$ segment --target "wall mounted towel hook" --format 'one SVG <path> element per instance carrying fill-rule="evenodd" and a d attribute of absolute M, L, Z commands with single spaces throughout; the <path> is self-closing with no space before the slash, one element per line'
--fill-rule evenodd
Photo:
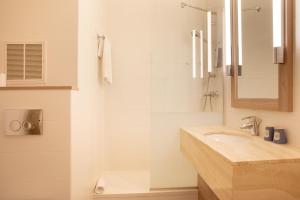
<path fill-rule="evenodd" d="M 106 37 L 103 35 L 101 35 L 97 34 L 98 46 L 98 58 L 101 59 L 103 58 L 104 45 L 104 41 Z"/>
<path fill-rule="evenodd" d="M 97 39 L 101 39 L 105 40 L 106 37 L 103 35 L 101 35 L 97 34 Z"/>

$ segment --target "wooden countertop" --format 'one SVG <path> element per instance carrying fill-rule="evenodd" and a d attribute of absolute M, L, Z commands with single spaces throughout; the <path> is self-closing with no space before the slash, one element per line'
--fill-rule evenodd
<path fill-rule="evenodd" d="M 300 162 L 300 148 L 296 148 L 289 145 L 283 145 L 275 144 L 271 142 L 264 141 L 263 138 L 257 136 L 253 136 L 243 131 L 239 131 L 231 129 L 224 127 L 189 127 L 187 128 L 182 128 L 181 131 L 190 134 L 194 138 L 216 152 L 222 157 L 233 165 L 253 164 L 264 163 L 273 163 L 296 162 Z M 247 142 L 232 141 L 228 142 L 216 141 L 209 138 L 207 136 L 208 133 L 221 133 L 233 135 L 237 135 L 247 137 Z"/>

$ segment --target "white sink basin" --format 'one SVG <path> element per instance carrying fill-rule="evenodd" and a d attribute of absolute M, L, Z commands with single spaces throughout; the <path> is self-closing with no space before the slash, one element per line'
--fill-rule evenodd
<path fill-rule="evenodd" d="M 250 142 L 250 140 L 247 136 L 231 134 L 229 133 L 208 133 L 204 136 L 210 139 L 216 141 L 214 142 L 227 143 L 246 142 Z"/>

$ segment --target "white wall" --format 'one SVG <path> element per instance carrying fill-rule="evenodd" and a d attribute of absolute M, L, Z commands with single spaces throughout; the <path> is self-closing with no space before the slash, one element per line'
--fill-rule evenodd
<path fill-rule="evenodd" d="M 195 29 L 200 30 L 205 19 L 206 15 L 188 8 L 184 9 L 180 7 L 180 0 L 126 0 L 122 1 L 114 0 L 107 0 L 108 32 L 112 42 L 113 50 L 113 68 L 114 80 L 112 85 L 105 88 L 105 170 L 151 170 L 151 187 L 183 187 L 196 185 L 196 175 L 192 167 L 183 158 L 179 150 L 179 128 L 184 125 L 207 124 L 221 124 L 221 115 L 213 114 L 208 117 L 200 113 L 201 108 L 202 88 L 200 79 L 192 80 L 191 51 L 191 31 Z M 189 2 L 197 6 L 206 6 L 203 1 L 195 0 Z"/>
<path fill-rule="evenodd" d="M 295 20 L 296 18 L 295 27 L 295 40 L 294 49 L 295 53 L 294 74 L 294 112 L 292 113 L 271 112 L 254 110 L 236 109 L 232 108 L 230 104 L 230 78 L 227 77 L 225 82 L 226 94 L 226 102 L 225 124 L 231 127 L 238 128 L 240 124 L 240 118 L 250 115 L 255 115 L 259 117 L 263 120 L 261 127 L 261 133 L 263 133 L 263 128 L 266 126 L 274 126 L 284 128 L 286 128 L 288 132 L 288 138 L 291 145 L 300 146 L 300 134 L 298 133 L 300 128 L 299 120 L 300 116 L 300 77 L 300 71 L 299 67 L 300 61 L 300 42 L 299 38 L 300 34 L 300 2 L 295 0 Z"/>
<path fill-rule="evenodd" d="M 3 44 L 4 42 L 35 41 L 47 41 L 47 85 L 56 85 L 77 86 L 77 62 L 76 58 L 77 54 L 77 0 L 25 0 L 0 0 L 0 26 L 1 24 L 0 41 L 1 48 L 0 55 L 1 60 L 0 68 L 0 72 L 4 70 Z"/>
<path fill-rule="evenodd" d="M 12 91 L 0 91 L 0 111 L 1 113 L 0 124 L 0 199 L 11 200 L 31 200 L 40 199 L 65 200 L 70 199 L 70 91 L 64 90 L 38 90 L 34 91 L 26 90 L 16 90 Z M 77 79 L 76 75 L 77 67 L 77 0 L 67 0 L 63 1 L 55 0 L 25 0 L 2 0 L 0 3 L 0 24 L 1 28 L 0 37 L 0 64 L 0 71 L 3 71 L 4 67 L 3 42 L 47 40 L 47 51 L 48 85 L 65 85 L 77 87 Z M 9 137 L 4 135 L 3 128 L 3 110 L 9 108 L 36 108 L 43 109 L 44 113 L 44 134 L 41 136 L 31 136 Z"/>
<path fill-rule="evenodd" d="M 192 166 L 189 160 L 184 157 L 180 151 L 180 140 L 179 136 L 181 127 L 200 126 L 216 126 L 221 125 L 223 120 L 221 113 L 177 113 L 153 113 L 152 116 L 151 143 L 151 188 L 193 187 L 197 186 L 197 173 Z"/>
<path fill-rule="evenodd" d="M 151 29 L 152 10 L 153 4 L 148 0 L 126 0 L 122 1 L 116 0 L 107 0 L 108 26 L 108 34 L 112 42 L 113 70 L 113 84 L 105 89 L 105 162 L 107 170 L 148 170 L 150 162 L 150 96 L 149 92 L 150 88 L 150 50 L 151 40 L 149 39 L 154 30 Z"/>
<path fill-rule="evenodd" d="M 100 68 L 97 56 L 97 33 L 104 34 L 104 6 L 101 0 L 86 1 L 82 0 L 46 1 L 30 0 L 26 1 L 18 0 L 0 1 L 0 23 L 1 27 L 0 42 L 11 41 L 26 41 L 47 40 L 47 85 L 66 85 L 76 87 L 78 82 L 79 90 L 70 92 L 66 90 L 14 91 L 0 91 L 0 110 L 11 108 L 40 108 L 44 110 L 44 135 L 40 136 L 8 137 L 3 135 L 3 125 L 0 126 L 0 199 L 11 200 L 31 200 L 40 199 L 63 200 L 84 200 L 88 198 L 102 169 L 104 149 L 103 141 L 104 117 L 103 89 L 100 83 Z M 0 70 L 4 69 L 2 58 Z M 4 122 L 1 114 L 0 123 Z M 1 50 L 0 58 L 4 57 Z"/>
<path fill-rule="evenodd" d="M 197 175 L 189 163 L 183 156 L 180 151 L 179 131 L 181 127 L 203 125 L 214 125 L 221 124 L 222 113 L 202 113 L 201 104 L 206 87 L 207 82 L 207 78 L 201 80 L 200 77 L 199 63 L 197 70 L 197 79 L 192 79 L 192 43 L 191 30 L 203 30 L 206 35 L 206 14 L 193 9 L 188 8 L 182 9 L 180 5 L 181 1 L 167 0 L 162 1 L 156 1 L 153 8 L 151 46 L 151 139 L 151 188 L 190 187 L 197 185 Z M 207 8 L 207 2 L 198 0 L 189 2 L 195 6 Z M 215 79 L 211 83 L 210 89 L 217 90 L 222 94 Z M 222 105 L 221 101 L 215 101 L 218 105 L 214 106 L 215 110 L 219 110 L 219 104 Z M 197 50 L 199 55 L 199 47 L 197 44 Z"/>
<path fill-rule="evenodd" d="M 108 3 L 108 19 L 109 34 L 111 38 L 113 46 L 113 51 L 114 81 L 113 85 L 107 88 L 105 92 L 105 109 L 106 159 L 107 169 L 112 170 L 150 170 L 151 142 L 151 114 L 152 108 L 151 101 L 156 101 L 165 109 L 177 103 L 169 104 L 164 99 L 157 96 L 152 97 L 161 91 L 152 92 L 151 89 L 155 87 L 152 81 L 153 75 L 158 71 L 163 73 L 168 71 L 167 67 L 170 68 L 169 72 L 174 73 L 171 68 L 178 69 L 177 74 L 183 71 L 186 74 L 192 71 L 188 65 L 183 69 L 180 68 L 184 62 L 191 59 L 182 58 L 182 52 L 186 58 L 190 53 L 185 51 L 190 43 L 186 44 L 188 42 L 191 29 L 186 29 L 185 22 L 188 22 L 188 17 L 185 16 L 186 12 L 180 8 L 180 1 L 136 0 L 128 0 L 124 1 L 110 0 Z M 177 91 L 175 84 L 170 92 L 177 94 L 177 99 L 172 100 L 175 102 L 186 101 L 181 106 L 188 106 L 190 99 L 186 98 L 183 94 L 189 93 L 181 90 Z M 182 44 L 175 41 L 179 38 L 182 43 L 183 34 L 187 36 Z M 174 96 L 167 96 L 169 101 Z M 163 84 L 158 83 L 163 90 Z"/>
<path fill-rule="evenodd" d="M 0 91 L 0 112 L 1 110 L 0 120 L 0 199 L 7 200 L 39 200 L 37 199 L 65 200 L 69 199 L 70 193 L 70 152 L 69 148 L 70 142 L 70 103 L 70 91 Z M 3 110 L 9 108 L 28 108 L 43 109 L 44 124 L 42 136 L 4 136 L 3 123 L 4 119 Z"/>
<path fill-rule="evenodd" d="M 100 176 L 103 168 L 104 150 L 103 138 L 104 126 L 104 91 L 100 79 L 100 64 L 97 55 L 97 51 L 98 43 L 96 35 L 104 33 L 104 11 L 103 0 L 79 0 L 79 13 L 78 17 L 79 21 L 78 28 L 78 75 L 79 91 L 72 91 L 71 100 L 71 187 L 71 200 L 86 200 L 91 193 L 97 180 Z"/>

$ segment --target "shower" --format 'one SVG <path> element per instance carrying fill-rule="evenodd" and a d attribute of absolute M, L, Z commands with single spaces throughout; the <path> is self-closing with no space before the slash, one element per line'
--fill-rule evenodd
<path fill-rule="evenodd" d="M 206 13 L 211 11 L 200 7 L 194 6 L 190 4 L 184 3 L 186 2 L 181 2 L 181 8 L 189 7 L 190 8 L 195 9 L 202 12 L 206 12 Z M 216 12 L 212 12 L 213 15 L 216 15 Z"/>
<path fill-rule="evenodd" d="M 204 12 L 208 12 L 208 10 L 203 8 L 194 6 L 190 4 L 184 3 L 186 2 L 181 2 L 181 8 L 183 8 L 187 7 L 191 8 Z"/>
<path fill-rule="evenodd" d="M 257 6 L 253 8 L 247 8 L 243 9 L 244 12 L 253 11 L 258 12 L 256 13 L 260 13 L 262 9 L 262 7 L 261 6 Z"/>
<path fill-rule="evenodd" d="M 209 10 L 199 7 L 194 6 L 190 4 L 183 2 L 181 2 L 181 8 L 183 8 L 187 7 L 191 8 L 204 12 L 209 12 Z M 254 11 L 258 13 L 261 12 L 262 8 L 261 6 L 257 6 L 253 8 L 246 8 L 242 10 L 245 12 L 250 11 Z M 216 14 L 214 11 L 212 14 Z"/>
<path fill-rule="evenodd" d="M 194 29 L 192 33 L 193 41 L 193 78 L 196 79 L 195 72 L 196 74 L 195 53 L 196 52 L 195 45 L 195 41 L 197 37 L 202 41 L 202 45 L 204 44 L 211 45 L 210 49 L 211 53 L 208 57 L 212 60 L 213 53 L 215 55 L 217 60 L 214 67 L 212 61 L 210 64 L 211 68 L 215 67 L 215 71 L 209 71 L 209 65 L 207 62 L 208 73 L 207 71 L 207 76 L 203 76 L 204 61 L 203 52 L 200 56 L 200 60 L 202 60 L 200 68 L 201 73 L 200 78 L 203 79 L 202 86 L 203 84 L 203 92 L 201 102 L 200 104 L 201 106 L 200 110 L 203 112 L 207 111 L 214 112 L 214 104 L 217 99 L 219 95 L 218 89 L 214 86 L 216 81 L 219 77 L 219 72 L 218 68 L 222 68 L 220 60 L 222 60 L 222 54 L 218 54 L 221 49 L 222 52 L 222 47 L 216 46 L 212 48 L 213 43 L 212 38 L 212 26 L 214 26 L 214 30 L 217 30 L 218 22 L 217 18 L 218 16 L 216 11 L 214 11 L 200 7 L 197 7 L 191 4 L 188 4 L 184 2 L 180 3 L 181 8 L 186 8 L 186 7 L 194 9 L 201 12 L 207 13 L 207 28 L 210 28 L 210 33 L 206 30 L 207 38 L 201 36 L 200 32 L 204 30 L 198 31 Z M 212 16 L 214 16 L 214 23 L 212 20 Z M 211 36 L 208 42 L 209 35 Z M 208 17 L 210 13 L 210 18 Z M 203 50 L 203 45 L 202 48 Z"/>

